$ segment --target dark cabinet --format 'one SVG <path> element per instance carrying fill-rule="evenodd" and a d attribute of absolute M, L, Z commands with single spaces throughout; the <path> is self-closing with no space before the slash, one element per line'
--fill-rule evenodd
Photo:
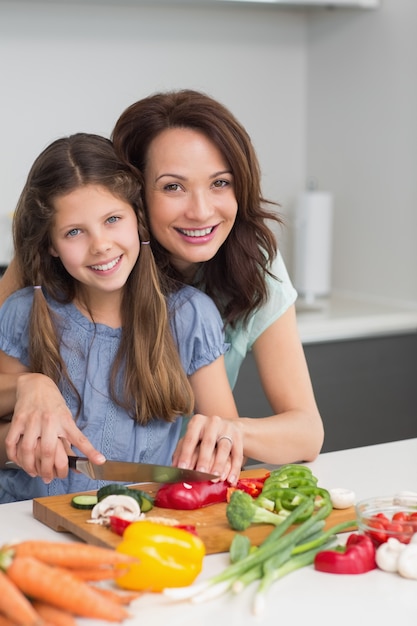
<path fill-rule="evenodd" d="M 417 332 L 408 334 L 363 338 L 354 340 L 334 341 L 305 345 L 304 349 L 317 401 L 324 423 L 325 433 L 324 452 L 417 437 Z M 240 415 L 258 417 L 270 415 L 271 410 L 260 385 L 254 360 L 250 353 L 243 364 L 235 390 L 235 395 Z"/>

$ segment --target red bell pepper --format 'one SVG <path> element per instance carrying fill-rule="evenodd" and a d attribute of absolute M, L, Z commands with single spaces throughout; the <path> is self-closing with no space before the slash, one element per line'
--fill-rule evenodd
<path fill-rule="evenodd" d="M 154 503 L 157 507 L 180 510 L 191 510 L 201 508 L 213 504 L 226 501 L 229 484 L 227 481 L 217 481 L 219 482 L 203 481 L 205 482 L 175 483 L 163 484 L 158 490 L 155 496 Z"/>
<path fill-rule="evenodd" d="M 345 547 L 341 546 L 334 549 L 324 550 L 317 553 L 315 557 L 314 564 L 315 569 L 319 571 L 338 574 L 357 574 L 364 573 L 376 568 L 375 553 L 375 547 L 372 541 L 368 536 L 354 533 L 348 537 Z"/>

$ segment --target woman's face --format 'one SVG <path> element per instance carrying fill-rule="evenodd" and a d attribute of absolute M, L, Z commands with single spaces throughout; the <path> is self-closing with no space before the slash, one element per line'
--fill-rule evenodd
<path fill-rule="evenodd" d="M 232 228 L 237 214 L 238 206 L 235 194 L 233 177 L 230 167 L 219 150 L 203 133 L 187 128 L 175 128 L 165 130 L 153 140 L 148 151 L 145 169 L 145 188 L 146 202 L 151 230 L 153 235 L 170 254 L 173 265 L 186 275 L 193 275 L 194 264 L 211 259 L 226 240 Z"/>

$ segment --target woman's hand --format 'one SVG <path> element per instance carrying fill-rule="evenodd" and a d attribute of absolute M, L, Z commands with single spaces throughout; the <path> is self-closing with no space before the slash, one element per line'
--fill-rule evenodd
<path fill-rule="evenodd" d="M 5 446 L 8 459 L 15 462 L 31 476 L 39 476 L 48 484 L 54 477 L 65 478 L 68 472 L 68 455 L 73 445 L 93 463 L 100 464 L 105 461 L 105 457 L 97 451 L 77 427 L 72 416 L 60 392 L 52 380 L 41 374 L 26 373 L 19 376 L 16 388 L 16 404 L 8 433 L 5 439 Z"/>
<path fill-rule="evenodd" d="M 218 416 L 209 417 L 201 414 L 195 414 L 189 421 L 185 435 L 179 442 L 173 456 L 173 464 L 179 467 L 217 474 L 223 480 L 227 480 L 234 485 L 238 480 L 244 459 L 243 454 L 243 439 L 239 424 L 239 419 L 225 419 Z"/>

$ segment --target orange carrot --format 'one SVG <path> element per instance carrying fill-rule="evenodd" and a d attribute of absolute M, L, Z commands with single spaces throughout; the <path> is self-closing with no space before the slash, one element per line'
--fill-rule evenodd
<path fill-rule="evenodd" d="M 12 550 L 14 556 L 30 556 L 50 565 L 54 565 L 66 568 L 97 568 L 101 566 L 110 566 L 118 563 L 131 562 L 136 559 L 124 554 L 117 552 L 113 549 L 78 542 L 70 543 L 56 542 L 37 540 L 28 540 L 6 547 Z"/>
<path fill-rule="evenodd" d="M 6 617 L 11 619 L 18 626 L 39 626 L 44 623 L 29 601 L 15 583 L 0 569 L 0 589 L 1 607 L 0 612 Z"/>
<path fill-rule="evenodd" d="M 59 609 L 39 600 L 34 600 L 32 603 L 36 611 L 46 622 L 54 625 L 55 626 L 77 626 L 77 623 L 75 619 L 72 614 L 66 611 Z"/>
<path fill-rule="evenodd" d="M 9 618 L 2 615 L 0 615 L 0 626 L 16 626 L 17 623 Z"/>
<path fill-rule="evenodd" d="M 115 579 L 117 577 L 121 575 L 121 573 L 127 572 L 129 570 L 121 570 L 120 568 L 108 567 L 100 567 L 95 569 L 90 569 L 84 568 L 78 569 L 72 568 L 68 568 L 72 573 L 82 580 L 87 581 L 98 581 Z"/>
<path fill-rule="evenodd" d="M 119 622 L 129 616 L 124 607 L 102 596 L 88 584 L 80 580 L 68 570 L 48 565 L 31 557 L 15 557 L 7 570 L 7 575 L 24 594 L 36 600 L 40 600 L 78 616 L 94 618 L 115 622 Z"/>
<path fill-rule="evenodd" d="M 94 589 L 104 596 L 109 598 L 116 602 L 124 605 L 128 605 L 134 600 L 138 598 L 143 595 L 143 592 L 120 592 L 109 588 L 99 587 L 94 586 Z"/>

